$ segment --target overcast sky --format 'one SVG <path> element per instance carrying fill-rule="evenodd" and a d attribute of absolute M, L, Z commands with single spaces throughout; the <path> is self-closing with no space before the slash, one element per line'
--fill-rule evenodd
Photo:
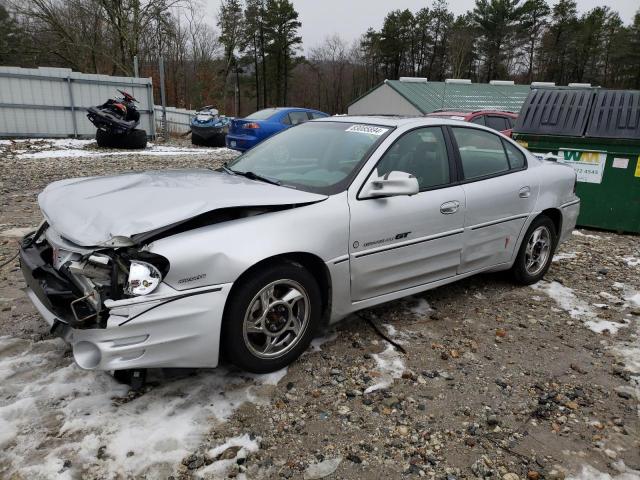
<path fill-rule="evenodd" d="M 355 40 L 370 27 L 377 29 L 381 27 L 385 16 L 391 9 L 403 9 L 407 8 L 414 12 L 425 6 L 429 6 L 433 3 L 429 0 L 292 0 L 302 23 L 301 31 L 305 51 L 321 43 L 326 36 L 336 33 L 349 42 Z M 599 5 L 606 5 L 618 11 L 625 23 L 630 23 L 635 13 L 640 7 L 640 0 L 577 0 L 579 13 L 587 11 Z M 476 0 L 449 0 L 449 7 L 456 14 L 461 14 L 473 8 Z M 209 14 L 214 18 L 219 7 L 219 0 L 205 0 Z M 553 0 L 549 4 L 558 3 Z"/>

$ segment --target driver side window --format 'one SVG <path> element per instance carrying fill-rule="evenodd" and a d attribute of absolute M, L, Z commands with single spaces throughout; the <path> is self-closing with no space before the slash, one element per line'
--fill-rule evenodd
<path fill-rule="evenodd" d="M 394 143 L 385 153 L 377 165 L 378 175 L 384 175 L 392 171 L 400 171 L 411 174 L 416 177 L 421 191 L 450 183 L 450 174 L 449 163 L 446 146 L 442 130 L 439 126 L 415 129 L 407 133 Z"/>

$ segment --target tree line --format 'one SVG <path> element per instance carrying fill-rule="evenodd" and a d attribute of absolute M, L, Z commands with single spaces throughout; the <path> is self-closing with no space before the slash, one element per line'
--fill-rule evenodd
<path fill-rule="evenodd" d="M 445 0 L 425 0 L 425 6 L 416 11 L 394 9 L 387 14 L 380 29 L 370 28 L 351 44 L 335 34 L 304 52 L 300 33 L 301 19 L 290 0 L 221 0 L 215 25 L 206 22 L 202 7 L 196 0 L 0 0 L 0 65 L 68 67 L 81 72 L 133 76 L 134 56 L 138 59 L 140 76 L 152 76 L 156 90 L 159 84 L 158 59 L 164 58 L 168 104 L 192 109 L 207 104 L 214 104 L 227 114 L 246 114 L 253 110 L 271 106 L 294 105 L 316 108 L 331 113 L 343 113 L 351 101 L 386 79 L 415 75 L 435 82 L 449 78 L 468 78 L 475 82 L 510 79 L 520 83 L 550 81 L 562 86 L 575 81 L 607 87 L 640 89 L 640 10 L 629 24 L 625 24 L 617 12 L 603 5 L 579 14 L 575 0 L 560 0 L 552 5 L 545 0 L 477 0 L 474 9 L 455 16 Z"/>

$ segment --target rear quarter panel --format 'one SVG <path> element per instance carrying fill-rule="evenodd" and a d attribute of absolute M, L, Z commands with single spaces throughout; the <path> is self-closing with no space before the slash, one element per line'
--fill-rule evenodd
<path fill-rule="evenodd" d="M 566 240 L 575 226 L 579 209 L 579 198 L 574 194 L 575 172 L 571 167 L 555 162 L 540 160 L 536 158 L 530 161 L 536 161 L 541 165 L 535 170 L 540 180 L 540 191 L 534 211 L 539 212 L 549 209 L 558 209 L 562 214 L 562 220 L 561 231 L 559 232 L 559 242 Z"/>

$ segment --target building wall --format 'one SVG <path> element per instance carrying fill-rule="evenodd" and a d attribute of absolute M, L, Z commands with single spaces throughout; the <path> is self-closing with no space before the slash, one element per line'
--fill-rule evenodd
<path fill-rule="evenodd" d="M 419 110 L 401 96 L 392 88 L 386 84 L 382 84 L 349 106 L 348 111 L 348 115 L 371 115 L 376 114 L 420 116 L 423 115 Z"/>
<path fill-rule="evenodd" d="M 150 136 L 155 136 L 155 127 L 153 119 L 153 96 L 151 78 L 116 77 L 105 75 L 85 74 L 62 68 L 47 68 L 27 69 L 16 67 L 0 67 L 0 138 L 33 137 L 94 137 L 96 129 L 86 117 L 86 108 L 104 103 L 108 99 L 118 95 L 117 88 L 132 94 L 139 101 L 138 108 L 140 112 L 140 128 L 145 129 Z"/>

